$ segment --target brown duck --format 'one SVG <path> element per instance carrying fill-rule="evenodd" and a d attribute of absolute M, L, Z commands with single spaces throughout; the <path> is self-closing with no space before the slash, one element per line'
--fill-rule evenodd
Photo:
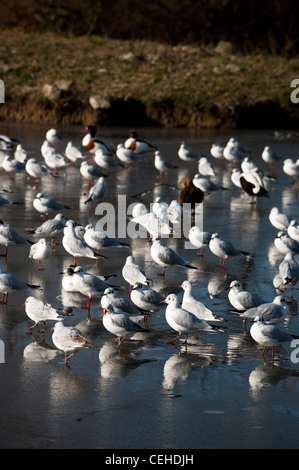
<path fill-rule="evenodd" d="M 195 209 L 195 205 L 196 203 L 200 203 L 203 201 L 204 197 L 204 193 L 198 188 L 193 184 L 192 180 L 188 177 L 184 177 L 179 183 L 181 190 L 178 197 L 178 201 L 181 206 L 185 203 L 190 203 L 191 205 L 191 210 L 194 211 Z"/>

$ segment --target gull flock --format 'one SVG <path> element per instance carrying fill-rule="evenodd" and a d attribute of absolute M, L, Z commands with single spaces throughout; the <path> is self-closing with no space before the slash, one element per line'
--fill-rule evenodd
<path fill-rule="evenodd" d="M 152 332 L 150 322 L 151 316 L 162 314 L 170 336 L 173 332 L 175 337 L 166 341 L 170 345 L 180 339 L 186 348 L 191 334 L 196 340 L 203 330 L 209 333 L 225 334 L 229 329 L 229 317 L 216 315 L 196 294 L 195 286 L 187 278 L 188 271 L 199 270 L 194 256 L 190 261 L 190 251 L 177 253 L 165 240 L 180 232 L 186 203 L 191 203 L 191 214 L 196 213 L 196 207 L 218 192 L 226 196 L 230 191 L 229 187 L 218 185 L 213 179 L 217 174 L 217 165 L 227 165 L 230 171 L 232 187 L 243 202 L 256 211 L 261 198 L 271 199 L 271 180 L 277 191 L 281 189 L 271 173 L 279 165 L 295 189 L 299 180 L 299 160 L 279 157 L 268 145 L 262 150 L 258 158 L 269 166 L 266 173 L 251 159 L 251 151 L 233 137 L 225 144 L 212 144 L 209 157 L 191 148 L 183 141 L 178 149 L 176 161 L 170 161 L 157 146 L 132 132 L 126 141 L 113 146 L 98 138 L 96 126 L 90 125 L 85 128 L 81 145 L 76 147 L 70 140 L 63 151 L 58 149 L 62 144 L 61 134 L 55 129 L 49 129 L 40 148 L 40 159 L 33 158 L 20 142 L 5 135 L 0 135 L 0 164 L 3 173 L 14 181 L 18 172 L 25 172 L 36 192 L 30 204 L 43 219 L 36 227 L 23 227 L 23 233 L 19 233 L 8 221 L 16 203 L 6 195 L 0 198 L 0 205 L 10 209 L 0 216 L 0 244 L 5 250 L 0 256 L 7 262 L 14 245 L 23 245 L 25 255 L 18 263 L 28 263 L 27 257 L 37 262 L 38 271 L 51 270 L 51 258 L 56 247 L 61 244 L 62 253 L 72 256 L 75 262 L 60 273 L 52 272 L 53 276 L 61 276 L 62 300 L 65 294 L 70 294 L 68 307 L 78 306 L 87 311 L 87 322 L 91 322 L 90 306 L 97 303 L 103 328 L 117 339 L 117 349 L 132 337 L 147 339 Z M 178 194 L 170 203 L 156 197 L 149 210 L 143 203 L 135 202 L 131 220 L 143 228 L 148 236 L 144 245 L 150 244 L 149 253 L 152 264 L 164 270 L 155 274 L 165 278 L 170 269 L 179 270 L 185 278 L 178 287 L 181 291 L 162 293 L 153 288 L 154 280 L 147 275 L 146 266 L 137 265 L 131 245 L 111 237 L 96 228 L 91 222 L 84 226 L 80 226 L 80 209 L 77 214 L 78 220 L 69 219 L 66 214 L 74 209 L 56 199 L 55 194 L 47 194 L 42 185 L 47 178 L 63 185 L 64 172 L 70 167 L 75 168 L 89 187 L 83 204 L 95 207 L 109 195 L 108 181 L 113 179 L 113 172 L 118 171 L 129 174 L 131 168 L 146 163 L 151 165 L 161 184 L 167 186 L 167 175 L 195 163 L 197 167 L 192 178 L 183 178 L 179 182 Z M 283 323 L 289 312 L 286 294 L 288 290 L 293 298 L 294 289 L 299 280 L 299 212 L 288 216 L 277 207 L 272 207 L 265 223 L 277 231 L 272 243 L 283 258 L 277 265 L 277 273 L 271 282 L 275 291 L 273 298 L 269 299 L 246 290 L 237 278 L 227 286 L 228 312 L 240 316 L 246 333 L 246 320 L 251 322 L 250 335 L 255 342 L 262 347 L 263 358 L 267 347 L 271 347 L 274 360 L 274 347 L 283 343 L 289 343 L 298 336 L 283 331 Z M 9 294 L 18 291 L 29 291 L 24 304 L 24 314 L 35 323 L 27 328 L 32 333 L 42 323 L 41 334 L 45 332 L 47 322 L 54 322 L 52 340 L 55 347 L 64 354 L 63 364 L 67 365 L 75 353 L 84 348 L 97 348 L 99 344 L 90 342 L 78 328 L 70 324 L 72 316 L 62 303 L 61 308 L 54 308 L 47 298 L 39 299 L 41 286 L 27 282 L 0 266 L 0 280 L 1 304 L 7 306 Z M 222 271 L 231 258 L 242 258 L 242 268 L 246 269 L 246 260 L 254 258 L 254 254 L 224 238 L 219 227 L 217 231 L 207 232 L 197 225 L 192 225 L 186 238 L 202 261 L 207 250 L 220 260 L 218 266 Z M 121 259 L 121 279 L 115 279 L 116 275 L 104 275 L 88 273 L 83 265 L 86 259 L 96 260 L 99 272 L 101 268 L 101 260 L 110 260 L 104 253 L 106 249 L 126 249 L 126 260 Z M 86 299 L 86 306 L 75 302 L 78 295 Z M 8 193 L 6 189 L 1 187 L 1 193 Z"/>

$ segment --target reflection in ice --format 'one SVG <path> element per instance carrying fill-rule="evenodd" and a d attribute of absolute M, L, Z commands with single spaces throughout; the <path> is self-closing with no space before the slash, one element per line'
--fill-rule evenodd
<path fill-rule="evenodd" d="M 46 343 L 44 338 L 36 340 L 32 337 L 34 341 L 30 343 L 25 347 L 23 352 L 23 356 L 26 361 L 37 362 L 45 362 L 53 360 L 54 358 L 62 355 L 62 352 L 58 350 L 51 345 Z"/>
<path fill-rule="evenodd" d="M 190 374 L 193 369 L 206 366 L 211 364 L 212 360 L 209 356 L 205 356 L 197 355 L 195 352 L 191 353 L 189 352 L 191 348 L 188 345 L 188 352 L 181 352 L 172 356 L 165 362 L 164 367 L 163 374 L 164 378 L 162 384 L 164 389 L 173 389 L 178 381 L 187 381 Z"/>
<path fill-rule="evenodd" d="M 100 369 L 101 377 L 106 379 L 113 378 L 120 378 L 126 376 L 129 372 L 146 363 L 151 362 L 151 360 L 147 359 L 136 359 L 126 352 L 125 353 L 120 349 L 115 347 L 115 343 L 106 341 L 101 348 L 99 353 Z"/>
<path fill-rule="evenodd" d="M 262 399 L 262 393 L 265 388 L 275 386 L 282 381 L 290 377 L 295 377 L 299 378 L 299 372 L 290 370 L 274 365 L 269 365 L 265 364 L 258 367 L 251 372 L 249 376 L 250 393 L 252 397 L 256 400 Z"/>

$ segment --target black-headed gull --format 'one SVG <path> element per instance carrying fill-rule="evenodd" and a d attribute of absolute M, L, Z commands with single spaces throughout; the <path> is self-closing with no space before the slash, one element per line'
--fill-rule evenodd
<path fill-rule="evenodd" d="M 127 138 L 124 144 L 125 147 L 132 150 L 136 153 L 144 153 L 155 150 L 157 147 L 153 144 L 147 140 L 139 136 L 138 135 L 136 131 L 131 131 L 128 140 Z"/>
<path fill-rule="evenodd" d="M 17 232 L 14 228 L 6 224 L 3 219 L 0 218 L 0 245 L 4 245 L 5 246 L 5 250 L 4 254 L 1 254 L 0 256 L 7 256 L 8 248 L 8 246 L 13 245 L 19 244 L 26 245 L 32 245 L 33 242 L 32 242 L 28 240 Z"/>
<path fill-rule="evenodd" d="M 262 159 L 264 162 L 269 164 L 271 169 L 273 169 L 275 165 L 275 161 L 276 162 L 281 159 L 270 147 L 271 146 L 265 146 L 263 150 L 261 155 Z"/>
<path fill-rule="evenodd" d="M 66 146 L 65 151 L 65 155 L 70 162 L 75 163 L 79 159 L 84 159 L 85 157 L 82 153 L 80 149 L 75 146 L 72 141 L 69 141 Z"/>
<path fill-rule="evenodd" d="M 280 344 L 287 343 L 292 343 L 293 339 L 298 338 L 298 336 L 292 335 L 282 330 L 276 325 L 270 325 L 266 323 L 262 315 L 256 315 L 253 321 L 253 324 L 250 329 L 250 333 L 255 342 L 265 347 L 264 348 L 261 354 L 264 358 L 266 347 L 272 347 L 272 357 L 274 360 L 274 347 Z"/>
<path fill-rule="evenodd" d="M 185 142 L 183 141 L 182 141 L 178 151 L 178 155 L 180 159 L 186 162 L 190 162 L 195 161 L 202 157 L 202 155 L 198 152 L 186 146 Z"/>
<path fill-rule="evenodd" d="M 120 310 L 129 315 L 140 315 L 142 314 L 137 306 L 130 299 L 123 297 L 119 296 L 116 291 L 113 287 L 107 287 L 104 292 L 101 299 L 101 306 L 104 312 L 108 307 L 111 303 L 116 309 Z"/>
<path fill-rule="evenodd" d="M 270 210 L 269 215 L 269 220 L 272 225 L 277 229 L 281 231 L 286 231 L 289 225 L 290 225 L 291 219 L 285 214 L 278 211 L 280 210 L 276 207 L 274 207 Z"/>
<path fill-rule="evenodd" d="M 114 238 L 107 235 L 106 232 L 98 231 L 93 224 L 89 224 L 85 227 L 84 236 L 84 240 L 91 248 L 96 249 L 98 254 L 102 249 L 112 247 L 116 248 L 121 247 L 129 247 L 130 245 L 124 242 L 121 242 Z"/>
<path fill-rule="evenodd" d="M 128 164 L 141 161 L 144 162 L 146 161 L 145 157 L 144 157 L 138 153 L 135 152 L 129 148 L 127 148 L 121 143 L 120 142 L 117 146 L 116 151 L 116 155 L 119 160 L 123 163 L 128 165 Z"/>
<path fill-rule="evenodd" d="M 18 144 L 16 147 L 14 154 L 14 159 L 22 163 L 26 163 L 26 162 L 28 158 L 28 152 L 23 148 L 21 144 Z"/>
<path fill-rule="evenodd" d="M 241 160 L 244 158 L 244 154 L 237 146 L 234 142 L 232 142 L 228 141 L 225 147 L 224 146 L 223 155 L 224 159 L 231 163 L 236 163 L 236 162 Z"/>
<path fill-rule="evenodd" d="M 180 307 L 180 302 L 176 294 L 169 294 L 166 298 L 162 303 L 168 303 L 165 312 L 165 316 L 166 320 L 170 327 L 180 334 L 173 339 L 166 342 L 169 343 L 173 343 L 183 335 L 181 334 L 185 334 L 185 344 L 187 344 L 187 339 L 189 334 L 198 334 L 199 330 L 204 330 L 213 331 L 217 328 L 207 323 L 207 322 L 201 320 L 194 315 L 190 312 Z"/>
<path fill-rule="evenodd" d="M 169 235 L 171 232 L 171 228 L 167 217 L 167 221 L 162 220 L 154 211 L 150 211 L 132 218 L 130 222 L 137 225 L 141 225 L 150 235 L 151 237 L 161 235 Z M 166 211 L 164 214 L 167 215 Z"/>
<path fill-rule="evenodd" d="M 64 168 L 69 164 L 62 154 L 52 147 L 50 145 L 46 140 L 42 146 L 42 152 L 46 166 L 53 170 L 54 175 L 58 175 L 58 169 Z"/>
<path fill-rule="evenodd" d="M 287 230 L 287 232 L 290 237 L 298 242 L 299 242 L 299 225 L 297 221 L 298 220 L 292 219 L 294 220 L 291 220 L 290 224 Z"/>
<path fill-rule="evenodd" d="M 240 318 L 250 319 L 254 319 L 256 315 L 261 315 L 264 319 L 267 324 L 274 324 L 282 322 L 286 317 L 289 312 L 289 308 L 283 295 L 277 295 L 272 302 L 264 303 L 256 307 L 251 308 L 244 312 L 240 314 Z"/>
<path fill-rule="evenodd" d="M 101 298 L 104 292 L 110 285 L 103 276 L 98 276 L 87 272 L 82 266 L 78 266 L 74 269 L 73 280 L 73 284 L 74 288 L 88 299 L 86 309 L 90 310 L 91 301 L 95 298 Z M 112 286 L 117 288 L 120 286 Z"/>
<path fill-rule="evenodd" d="M 194 185 L 206 194 L 212 193 L 221 190 L 229 190 L 229 188 L 226 188 L 219 185 L 215 183 L 208 178 L 199 173 L 195 174 L 192 181 Z"/>
<path fill-rule="evenodd" d="M 31 176 L 34 178 L 34 184 L 39 184 L 40 182 L 40 178 L 44 176 L 49 177 L 53 177 L 53 174 L 49 171 L 47 167 L 39 162 L 34 158 L 30 158 L 26 163 L 25 167 L 25 171 Z"/>
<path fill-rule="evenodd" d="M 163 157 L 161 152 L 158 150 L 156 151 L 155 152 L 155 156 L 154 163 L 155 167 L 160 173 L 160 178 L 162 178 L 163 174 L 166 179 L 167 175 L 168 170 L 176 169 L 179 167 Z"/>
<path fill-rule="evenodd" d="M 102 149 L 98 149 L 95 153 L 94 158 L 95 163 L 101 168 L 105 170 L 107 172 L 109 169 L 114 168 L 123 168 L 124 165 L 120 162 L 118 161 L 109 153 L 104 152 Z"/>
<path fill-rule="evenodd" d="M 62 213 L 58 213 L 53 219 L 49 219 L 41 224 L 40 226 L 34 229 L 30 229 L 25 232 L 35 235 L 33 236 L 38 236 L 47 237 L 51 238 L 51 246 L 56 246 L 55 237 L 61 233 L 62 233 L 67 221 Z"/>
<path fill-rule="evenodd" d="M 88 197 L 84 202 L 86 204 L 90 202 L 96 203 L 95 202 L 102 199 L 105 195 L 107 191 L 107 187 L 106 184 L 105 179 L 102 175 L 95 184 L 90 188 L 89 192 Z"/>
<path fill-rule="evenodd" d="M 72 326 L 65 326 L 63 322 L 61 321 L 55 324 L 53 328 L 52 340 L 54 345 L 60 350 L 65 353 L 65 360 L 61 363 L 66 365 L 69 360 L 76 353 L 81 349 L 84 348 L 99 347 L 88 342 L 81 332 L 76 328 Z M 68 357 L 67 353 L 72 352 Z"/>
<path fill-rule="evenodd" d="M 205 249 L 209 247 L 209 244 L 212 234 L 211 232 L 203 231 L 198 226 L 194 226 L 190 228 L 188 235 L 189 240 L 196 248 L 200 248 L 200 253 L 196 254 L 199 256 L 203 258 Z"/>
<path fill-rule="evenodd" d="M 105 311 L 102 315 L 103 321 L 103 325 L 107 331 L 118 337 L 118 341 L 117 348 L 119 348 L 125 339 L 132 337 L 135 333 L 142 332 L 147 332 L 148 334 L 149 330 L 142 328 L 139 324 L 135 322 L 125 313 L 119 313 L 119 311 L 116 312 L 113 305 L 110 305 Z"/>
<path fill-rule="evenodd" d="M 57 212 L 70 209 L 70 207 L 59 202 L 46 196 L 42 193 L 38 193 L 33 201 L 33 205 L 34 207 L 39 213 L 44 214 L 45 218 L 47 218 L 48 214 Z"/>
<path fill-rule="evenodd" d="M 50 257 L 51 253 L 51 249 L 50 245 L 45 238 L 42 238 L 39 240 L 31 246 L 29 252 L 28 257 L 38 261 L 39 265 L 39 270 L 43 270 L 46 268 L 43 268 L 41 262 L 46 259 Z"/>
<path fill-rule="evenodd" d="M 142 284 L 146 284 L 148 285 L 150 280 L 147 277 L 143 269 L 139 265 L 135 263 L 134 257 L 130 254 L 126 259 L 125 263 L 122 269 L 122 275 L 124 279 L 130 285 L 130 289 L 136 282 L 141 282 Z"/>
<path fill-rule="evenodd" d="M 157 236 L 153 236 L 152 243 L 150 253 L 153 261 L 163 268 L 163 272 L 158 274 L 164 276 L 167 267 L 182 266 L 181 267 L 193 269 L 198 269 L 198 268 L 189 264 L 189 262 L 184 259 L 173 250 L 173 249 L 162 244 L 161 238 Z"/>
<path fill-rule="evenodd" d="M 249 149 L 241 142 L 236 139 L 237 138 L 231 137 L 228 142 L 228 143 L 232 143 L 238 150 L 244 154 L 250 153 L 248 154 L 251 154 L 252 153 L 250 149 Z"/>
<path fill-rule="evenodd" d="M 87 179 L 89 184 L 95 179 L 97 179 L 103 176 L 105 176 L 102 171 L 101 168 L 87 161 L 83 161 L 80 166 L 80 172 L 83 178 Z"/>
<path fill-rule="evenodd" d="M 233 280 L 230 284 L 228 288 L 229 289 L 228 296 L 228 300 L 235 310 L 234 311 L 240 314 L 252 308 L 257 307 L 262 304 L 265 304 L 267 301 L 263 299 L 259 296 L 255 295 L 252 293 L 243 289 L 242 284 L 237 280 Z M 246 317 L 244 317 L 243 321 L 244 331 L 246 328 Z"/>
<path fill-rule="evenodd" d="M 298 180 L 299 176 L 299 161 L 294 162 L 291 158 L 288 158 L 284 160 L 283 166 L 283 170 L 285 174 L 292 177 L 294 182 L 295 182 Z"/>
<path fill-rule="evenodd" d="M 47 142 L 49 142 L 52 146 L 56 146 L 61 140 L 61 136 L 60 132 L 56 129 L 54 128 L 50 128 L 46 133 L 46 137 L 45 135 Z"/>
<path fill-rule="evenodd" d="M 283 254 L 291 253 L 295 254 L 295 255 L 299 253 L 299 242 L 293 239 L 289 236 L 287 232 L 283 231 L 280 231 L 276 236 L 274 243 L 275 247 Z"/>
<path fill-rule="evenodd" d="M 39 332 L 44 332 L 45 328 L 46 322 L 52 320 L 57 321 L 61 321 L 62 319 L 61 315 L 50 303 L 40 299 L 38 299 L 32 296 L 28 296 L 24 304 L 26 315 L 36 324 L 26 329 L 31 330 L 37 326 L 41 322 L 43 322 L 43 329 Z"/>
<path fill-rule="evenodd" d="M 244 312 L 249 309 L 260 305 L 266 303 L 266 300 L 257 295 L 255 295 L 247 290 L 243 289 L 241 282 L 237 280 L 233 280 L 230 284 L 228 288 L 229 289 L 228 298 L 229 301 L 236 311 L 240 313 Z"/>
<path fill-rule="evenodd" d="M 203 321 L 223 321 L 223 318 L 214 314 L 211 310 L 206 307 L 203 302 L 201 302 L 194 297 L 192 285 L 190 281 L 185 280 L 180 286 L 184 291 L 182 302 L 182 308 L 194 314 L 198 318 Z"/>
<path fill-rule="evenodd" d="M 107 258 L 104 256 L 94 252 L 85 242 L 85 241 L 81 239 L 76 235 L 75 228 L 76 223 L 72 220 L 68 220 L 65 226 L 62 240 L 62 244 L 65 250 L 75 258 L 75 267 L 77 264 L 78 258 L 84 257 L 94 259 L 103 258 Z"/>
<path fill-rule="evenodd" d="M 224 146 L 220 144 L 216 143 L 213 143 L 210 149 L 210 152 L 212 156 L 218 160 L 221 159 L 223 159 Z"/>
<path fill-rule="evenodd" d="M 281 277 L 284 286 L 286 286 L 291 283 L 292 288 L 299 280 L 299 264 L 292 253 L 287 253 L 284 258 L 279 265 L 279 273 Z"/>
<path fill-rule="evenodd" d="M 23 290 L 27 291 L 28 290 L 38 289 L 41 287 L 38 285 L 34 285 L 25 283 L 17 278 L 14 274 L 7 272 L 0 266 L 0 292 L 2 292 L 2 298 L 0 302 L 2 304 L 7 304 L 8 298 L 8 294 L 12 292 Z"/>
<path fill-rule="evenodd" d="M 202 157 L 199 159 L 198 166 L 198 171 L 202 176 L 206 177 L 215 176 L 215 172 L 213 164 L 209 162 L 207 158 L 206 157 Z"/>
<path fill-rule="evenodd" d="M 62 275 L 62 280 L 61 285 L 62 283 L 62 289 L 67 292 L 71 292 L 72 293 L 77 292 L 77 290 L 74 286 L 73 280 L 74 270 L 72 267 L 68 267 L 59 273 L 60 274 Z"/>
<path fill-rule="evenodd" d="M 243 255 L 249 257 L 250 253 L 240 250 L 236 248 L 228 241 L 222 239 L 218 233 L 213 233 L 210 240 L 209 244 L 209 248 L 212 253 L 216 256 L 220 258 L 219 266 L 224 267 L 225 262 L 227 258 L 234 257 Z"/>
<path fill-rule="evenodd" d="M 146 312 L 157 312 L 161 307 L 161 302 L 166 298 L 155 290 L 150 288 L 139 282 L 136 282 L 132 288 L 131 295 L 131 299 L 134 304 L 140 309 Z"/>
<path fill-rule="evenodd" d="M 16 174 L 20 172 L 25 170 L 26 163 L 19 162 L 19 161 L 7 155 L 4 159 L 2 163 L 2 167 L 4 171 L 8 174 L 11 174 L 12 179 L 14 179 Z"/>

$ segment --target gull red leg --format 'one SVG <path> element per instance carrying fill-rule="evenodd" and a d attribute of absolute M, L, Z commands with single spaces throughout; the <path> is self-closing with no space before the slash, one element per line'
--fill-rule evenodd
<path fill-rule="evenodd" d="M 7 256 L 8 248 L 8 247 L 9 246 L 5 245 L 5 251 L 2 255 L 1 253 L 0 256 L 5 257 Z"/>
<path fill-rule="evenodd" d="M 182 333 L 180 333 L 177 337 L 171 340 L 166 341 L 166 343 L 173 343 L 178 339 L 181 337 Z"/>

